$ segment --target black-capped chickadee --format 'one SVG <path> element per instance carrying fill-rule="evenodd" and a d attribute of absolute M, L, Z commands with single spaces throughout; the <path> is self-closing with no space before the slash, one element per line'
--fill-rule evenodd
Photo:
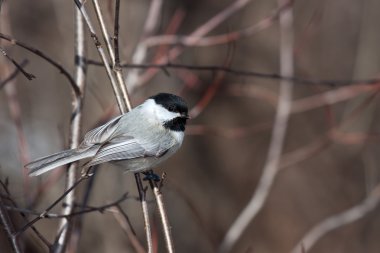
<path fill-rule="evenodd" d="M 111 162 L 121 165 L 127 171 L 138 172 L 147 170 L 154 167 L 169 157 L 178 150 L 182 143 L 184 138 L 184 132 L 186 123 L 189 118 L 188 113 L 188 109 L 186 103 L 181 97 L 166 93 L 160 93 L 149 98 L 143 103 L 127 113 L 119 116 L 99 127 L 88 132 L 85 136 L 83 141 L 78 148 L 64 151 L 41 158 L 24 166 L 30 170 L 29 176 L 37 176 L 63 165 L 86 158 L 91 159 L 82 166 L 87 169 L 91 166 L 107 162 Z"/>

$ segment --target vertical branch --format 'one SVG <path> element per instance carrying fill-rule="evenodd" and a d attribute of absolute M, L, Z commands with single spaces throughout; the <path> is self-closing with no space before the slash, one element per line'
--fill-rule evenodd
<path fill-rule="evenodd" d="M 104 40 L 107 46 L 113 67 L 114 74 L 116 75 L 118 86 L 121 91 L 122 95 L 124 99 L 124 105 L 126 109 L 123 111 L 121 108 L 121 112 L 124 113 L 131 110 L 132 108 L 124 81 L 123 77 L 122 70 L 116 63 L 116 59 L 119 59 L 119 55 L 115 55 L 111 43 L 109 39 L 109 34 L 107 30 L 101 10 L 99 5 L 98 0 L 93 0 L 93 4 L 97 15 L 98 20 L 100 24 Z M 152 243 L 150 223 L 149 216 L 148 207 L 146 199 L 146 192 L 143 188 L 141 178 L 139 173 L 135 173 L 135 177 L 136 183 L 138 189 L 144 220 L 146 235 L 148 250 L 149 253 L 153 252 L 152 251 Z M 118 42 L 118 28 L 119 20 L 118 21 L 120 6 L 117 2 L 116 6 L 115 21 L 115 33 L 114 41 Z M 117 53 L 120 51 L 116 51 Z"/>
<path fill-rule="evenodd" d="M 136 48 L 132 57 L 132 64 L 142 64 L 145 60 L 147 53 L 148 48 L 144 41 L 150 36 L 151 36 L 159 22 L 158 21 L 160 11 L 161 13 L 162 4 L 162 0 L 152 0 L 149 9 L 147 18 L 144 26 L 143 35 L 140 39 L 140 44 L 139 42 Z M 137 83 L 138 83 L 140 71 L 139 69 L 133 69 L 129 71 L 129 72 L 126 78 L 128 84 L 133 93 L 133 91 Z"/>
<path fill-rule="evenodd" d="M 114 34 L 113 38 L 115 55 L 115 61 L 114 59 L 115 66 L 113 67 L 117 68 L 120 68 L 120 64 L 119 45 L 119 23 L 120 5 L 120 0 L 116 0 L 115 9 L 114 29 Z"/>
<path fill-rule="evenodd" d="M 107 59 L 103 49 L 100 43 L 87 13 L 84 7 L 78 0 L 74 0 L 74 1 L 80 10 L 86 22 L 91 34 L 102 60 L 103 64 L 106 69 L 112 85 L 121 113 L 125 113 L 132 109 L 130 101 L 122 75 L 122 70 L 119 68 L 113 68 L 116 73 L 118 79 L 118 85 L 116 82 L 112 73 Z M 148 244 L 148 249 L 149 253 L 153 252 L 152 251 L 152 241 L 150 229 L 149 215 L 148 211 L 148 207 L 145 196 L 146 196 L 145 190 L 143 188 L 141 178 L 139 173 L 135 173 L 135 177 L 142 207 L 145 225 Z M 94 7 L 96 11 L 98 19 L 101 24 L 103 36 L 106 44 L 110 43 L 109 42 L 108 37 L 108 33 L 105 26 L 103 17 L 98 4 L 97 0 L 93 0 Z M 115 57 L 111 45 L 106 48 L 108 48 L 113 65 L 115 65 Z"/>
<path fill-rule="evenodd" d="M 164 230 L 164 234 L 167 251 L 170 253 L 174 253 L 174 245 L 172 237 L 170 224 L 168 219 L 165 204 L 164 206 L 163 196 L 158 186 L 154 184 L 153 191 L 155 196 L 159 211 L 161 220 Z"/>
<path fill-rule="evenodd" d="M 111 40 L 111 39 L 107 30 L 105 22 L 99 5 L 98 0 L 92 0 L 96 13 L 97 17 L 101 27 L 102 34 L 110 56 L 113 67 L 113 71 L 116 76 L 116 78 L 118 86 L 117 86 L 121 93 L 122 99 L 124 106 L 124 111 L 122 111 L 122 113 L 126 113 L 128 111 L 132 109 L 132 107 L 124 80 L 122 72 L 122 69 L 118 66 L 115 67 L 115 54 L 112 47 Z"/>
<path fill-rule="evenodd" d="M 73 105 L 70 126 L 70 149 L 74 149 L 78 147 L 80 138 L 80 130 L 82 115 L 82 109 L 85 86 L 86 76 L 85 49 L 85 35 L 83 19 L 79 10 L 75 7 L 75 80 L 80 94 L 73 94 Z M 59 253 L 64 252 L 69 236 L 72 224 L 67 218 L 60 219 L 60 222 L 56 242 L 55 253 Z M 78 163 L 76 162 L 70 164 L 66 176 L 66 190 L 72 188 L 76 181 L 76 174 Z M 62 215 L 68 215 L 74 210 L 75 191 L 73 190 L 68 193 L 64 201 L 65 204 L 62 209 Z"/>
<path fill-rule="evenodd" d="M 279 164 L 281 155 L 283 148 L 289 116 L 291 112 L 291 108 L 293 83 L 283 79 L 280 83 L 279 97 L 269 149 L 262 176 L 254 193 L 250 201 L 234 222 L 227 232 L 219 248 L 219 252 L 224 253 L 230 251 L 250 223 L 256 216 L 263 206 L 268 196 L 276 176 L 279 170 Z M 280 32 L 280 71 L 282 76 L 293 76 L 293 33 L 292 8 L 289 11 L 281 13 L 279 18 Z M 289 0 L 278 0 L 278 4 L 281 5 Z"/>
<path fill-rule="evenodd" d="M 108 60 L 101 43 L 100 42 L 91 21 L 89 16 L 83 4 L 78 0 L 73 0 L 77 6 L 81 13 L 85 21 L 90 32 L 92 38 L 99 54 L 103 64 L 105 68 L 110 81 L 121 113 L 126 113 L 128 110 L 127 105 L 130 105 L 130 102 L 128 94 L 126 92 L 122 94 L 121 95 L 121 91 L 127 88 L 119 87 L 119 86 L 114 77 Z"/>

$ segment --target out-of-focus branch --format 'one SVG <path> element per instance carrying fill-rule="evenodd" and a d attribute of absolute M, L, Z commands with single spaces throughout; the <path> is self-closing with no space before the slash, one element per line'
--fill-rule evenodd
<path fill-rule="evenodd" d="M 29 152 L 28 148 L 25 134 L 22 119 L 22 109 L 18 95 L 16 83 L 16 79 L 10 79 L 6 82 L 8 82 L 4 89 L 5 91 L 5 95 L 9 111 L 9 114 L 14 125 L 17 133 L 19 156 L 19 160 L 21 164 L 20 170 L 21 169 L 23 184 L 23 188 L 25 201 L 28 203 L 31 201 L 31 196 L 29 186 L 30 182 L 27 169 L 22 166 L 28 162 L 29 162 Z M 34 75 L 30 74 L 23 70 L 22 66 L 15 61 L 12 57 L 7 54 L 3 48 L 0 48 L 0 50 L 5 57 L 0 59 L 0 70 L 2 70 L 0 75 L 7 76 L 12 76 L 11 71 L 11 64 L 8 62 L 11 61 L 18 71 L 22 72 L 29 80 L 33 79 Z M 7 5 L 5 5 L 3 15 L 3 19 L 0 23 L 0 29 L 11 33 L 11 29 L 9 23 L 9 17 Z M 1 41 L 0 45 L 3 45 L 5 41 Z"/>
<path fill-rule="evenodd" d="M 281 6 L 272 14 L 259 21 L 258 23 L 241 30 L 218 35 L 197 38 L 193 36 L 164 35 L 158 36 L 154 36 L 150 37 L 141 43 L 144 43 L 146 47 L 151 47 L 159 45 L 179 45 L 191 47 L 203 47 L 229 43 L 255 34 L 266 29 L 275 23 L 280 13 L 287 10 L 291 5 L 289 1 L 283 6 Z"/>
<path fill-rule="evenodd" d="M 147 64 L 131 64 L 127 63 L 121 64 L 122 67 L 127 68 L 152 69 L 166 70 L 167 69 L 184 69 L 198 71 L 205 71 L 212 72 L 219 71 L 228 73 L 233 75 L 249 77 L 256 78 L 269 79 L 292 82 L 296 84 L 311 85 L 320 85 L 336 87 L 338 86 L 361 85 L 375 85 L 380 83 L 380 78 L 373 78 L 354 80 L 315 79 L 309 79 L 291 76 L 282 76 L 281 74 L 273 73 L 265 73 L 256 71 L 239 69 L 230 67 L 213 65 L 205 65 L 201 66 L 197 65 L 168 62 L 169 63 Z M 91 60 L 86 61 L 89 65 L 102 66 L 102 63 L 97 61 Z"/>
<path fill-rule="evenodd" d="M 215 95 L 221 84 L 225 76 L 225 72 L 218 72 L 212 83 L 209 86 L 204 93 L 202 97 L 194 107 L 190 110 L 189 114 L 191 118 L 196 118 L 206 107 L 210 102 Z M 228 55 L 226 60 L 225 65 L 230 65 L 231 59 L 230 55 L 229 57 Z"/>
<path fill-rule="evenodd" d="M 323 106 L 330 105 L 341 102 L 368 92 L 374 91 L 378 91 L 380 88 L 380 84 L 379 83 L 371 85 L 365 84 L 361 84 L 354 86 L 343 87 L 329 91 L 321 93 L 321 94 L 314 95 L 294 101 L 292 105 L 292 113 L 298 113 L 303 112 L 317 108 Z"/>
<path fill-rule="evenodd" d="M 380 185 L 377 185 L 367 198 L 364 199 L 361 203 L 346 210 L 340 213 L 327 218 L 322 221 L 316 225 L 304 235 L 300 241 L 296 245 L 291 252 L 296 253 L 308 252 L 321 238 L 330 232 L 345 225 L 349 224 L 358 220 L 362 218 L 377 207 L 380 202 Z M 301 249 L 304 248 L 304 251 Z"/>
<path fill-rule="evenodd" d="M 144 27 L 140 41 L 134 51 L 132 58 L 132 64 L 140 64 L 144 62 L 147 55 L 148 48 L 145 44 L 144 41 L 151 36 L 156 29 L 159 23 L 159 13 L 161 12 L 162 4 L 162 0 L 152 0 L 149 9 L 147 18 Z M 128 75 L 126 77 L 126 81 L 128 84 L 131 91 L 133 92 L 136 85 L 138 83 L 140 70 L 134 69 L 129 71 Z"/>
<path fill-rule="evenodd" d="M 79 10 L 75 7 L 75 77 L 77 86 L 80 92 L 79 96 L 74 94 L 72 104 L 73 107 L 70 119 L 70 149 L 74 149 L 77 148 L 80 142 L 80 131 L 82 115 L 82 108 L 85 88 L 86 80 L 85 46 L 85 33 L 83 19 Z M 58 228 L 56 242 L 54 250 L 55 253 L 59 253 L 64 252 L 69 238 L 72 227 L 72 220 L 64 218 L 60 220 Z M 79 164 L 76 162 L 70 164 L 67 170 L 66 177 L 66 185 L 65 190 L 69 189 L 76 183 L 76 172 Z M 73 212 L 75 200 L 75 189 L 74 189 L 66 195 L 64 202 L 65 204 L 62 209 L 62 215 L 68 215 Z"/>
<path fill-rule="evenodd" d="M 190 34 L 191 40 L 190 38 L 189 43 L 195 43 L 201 38 L 211 31 L 235 13 L 240 10 L 250 2 L 250 0 L 237 0 L 213 17 Z M 174 59 L 180 55 L 184 50 L 182 46 L 177 46 L 170 50 L 167 55 L 163 56 L 155 61 L 158 64 L 167 64 L 169 61 Z M 157 73 L 157 69 L 147 71 L 141 75 L 135 83 L 129 84 L 132 90 L 134 89 L 150 80 Z"/>
<path fill-rule="evenodd" d="M 279 164 L 284 143 L 288 121 L 291 110 L 293 83 L 286 81 L 281 81 L 280 85 L 279 98 L 269 149 L 267 159 L 264 166 L 262 176 L 259 181 L 257 188 L 249 202 L 228 230 L 219 248 L 219 252 L 224 253 L 229 252 L 233 247 L 252 220 L 254 219 L 264 204 L 271 189 L 276 175 L 279 170 Z M 280 32 L 280 70 L 282 75 L 287 76 L 293 76 L 293 22 L 292 9 L 287 12 L 281 13 L 279 18 Z M 277 4 L 282 5 L 289 0 L 279 0 Z"/>
<path fill-rule="evenodd" d="M 138 239 L 129 219 L 127 215 L 122 209 L 120 206 L 121 205 L 117 205 L 110 210 L 113 214 L 115 218 L 119 223 L 123 230 L 126 234 L 129 239 L 130 240 L 133 247 L 137 253 L 146 253 L 146 251 Z"/>

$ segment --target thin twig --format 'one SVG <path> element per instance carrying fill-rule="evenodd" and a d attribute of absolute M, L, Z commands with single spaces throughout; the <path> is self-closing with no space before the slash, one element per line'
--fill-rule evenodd
<path fill-rule="evenodd" d="M 129 97 L 127 89 L 124 80 L 122 72 L 122 69 L 117 66 L 115 66 L 115 54 L 112 47 L 111 40 L 111 39 L 107 30 L 107 28 L 99 5 L 98 0 L 92 0 L 97 16 L 98 20 L 100 24 L 103 37 L 109 53 L 113 67 L 113 71 L 116 76 L 117 86 L 116 88 L 121 92 L 121 98 L 123 102 L 124 106 L 124 110 L 125 111 L 121 110 L 122 113 L 126 113 L 127 111 L 131 110 L 132 106 Z M 108 64 L 104 61 L 103 60 L 104 64 Z"/>
<path fill-rule="evenodd" d="M 115 218 L 119 223 L 123 230 L 126 234 L 129 239 L 130 240 L 133 247 L 137 253 L 146 253 L 146 251 L 138 239 L 127 214 L 123 211 L 119 204 L 117 205 L 110 210 L 113 214 Z"/>
<path fill-rule="evenodd" d="M 15 253 L 20 253 L 24 252 L 22 251 L 20 246 L 16 235 L 15 234 L 15 230 L 12 222 L 5 207 L 3 200 L 3 199 L 0 195 L 0 220 L 5 231 L 9 238 L 13 249 Z"/>
<path fill-rule="evenodd" d="M 65 198 L 67 194 L 68 194 L 77 186 L 84 180 L 89 178 L 92 175 L 89 175 L 85 174 L 87 175 L 82 175 L 75 183 L 72 187 L 68 189 L 56 200 L 37 217 L 30 221 L 26 224 L 14 234 L 17 236 L 18 236 L 21 234 L 38 221 L 44 218 L 47 213 L 58 204 L 61 200 Z"/>
<path fill-rule="evenodd" d="M 128 96 L 124 96 L 124 94 L 121 94 L 121 89 L 119 88 L 117 83 L 112 73 L 112 71 L 108 60 L 101 43 L 100 42 L 91 21 L 89 16 L 84 6 L 84 3 L 83 6 L 79 0 L 73 0 L 77 6 L 79 8 L 86 23 L 90 32 L 92 38 L 99 54 L 101 58 L 103 65 L 106 69 L 107 75 L 110 81 L 119 107 L 122 113 L 128 112 L 127 111 L 127 105 L 130 104 Z"/>
<path fill-rule="evenodd" d="M 324 79 L 308 79 L 299 77 L 291 76 L 284 76 L 280 74 L 276 73 L 265 73 L 256 71 L 239 69 L 230 67 L 214 65 L 205 65 L 201 66 L 197 65 L 168 62 L 167 63 L 147 64 L 133 64 L 125 63 L 121 64 L 121 67 L 126 68 L 154 69 L 160 69 L 164 71 L 167 69 L 184 69 L 200 71 L 205 71 L 214 72 L 219 71 L 224 72 L 238 76 L 242 76 L 255 78 L 270 79 L 282 81 L 287 81 L 299 84 L 310 85 L 320 85 L 336 87 L 338 86 L 361 85 L 372 85 L 380 83 L 380 78 L 373 78 L 353 80 L 339 80 L 330 79 L 332 80 Z M 96 61 L 88 59 L 87 61 L 88 65 L 103 66 L 101 62 Z"/>
<path fill-rule="evenodd" d="M 256 216 L 263 206 L 268 196 L 273 184 L 276 175 L 279 170 L 279 166 L 281 155 L 283 149 L 287 126 L 291 110 L 293 83 L 286 81 L 281 81 L 280 85 L 279 98 L 269 149 L 267 159 L 264 166 L 262 176 L 254 193 L 250 201 L 237 218 L 228 230 L 219 248 L 220 253 L 230 252 L 231 250 L 250 223 Z M 293 75 L 293 33 L 292 10 L 280 14 L 280 70 L 282 75 Z M 289 0 L 278 0 L 280 6 Z"/>
<path fill-rule="evenodd" d="M 35 211 L 28 209 L 9 206 L 5 206 L 6 209 L 9 210 L 18 212 L 22 214 L 27 214 L 41 216 L 42 214 L 44 219 L 52 219 L 71 218 L 77 216 L 83 215 L 84 214 L 96 212 L 103 213 L 112 207 L 114 207 L 118 205 L 129 198 L 127 192 L 120 197 L 120 198 L 115 201 L 105 205 L 96 207 L 91 207 L 79 205 L 84 209 L 79 211 L 73 212 L 69 214 L 59 214 L 47 212 L 48 213 L 43 213 Z M 136 198 L 131 198 L 134 199 Z"/>
<path fill-rule="evenodd" d="M 85 46 L 85 33 L 83 19 L 79 10 L 76 7 L 75 14 L 75 75 L 76 83 L 80 92 L 79 97 L 74 94 L 72 104 L 72 111 L 70 119 L 70 149 L 74 149 L 77 148 L 80 142 L 80 131 L 82 115 L 82 109 L 86 80 Z M 55 253 L 60 253 L 64 252 L 68 241 L 73 222 L 74 221 L 64 218 L 60 222 L 57 232 L 56 244 L 54 250 Z M 77 162 L 70 164 L 67 170 L 66 177 L 66 183 L 65 190 L 70 188 L 76 183 L 76 175 L 78 164 Z M 75 200 L 75 189 L 66 196 L 64 202 L 65 204 L 62 209 L 62 215 L 68 215 L 73 212 Z"/>
<path fill-rule="evenodd" d="M 17 67 L 10 75 L 9 73 L 9 76 L 4 79 L 5 80 L 0 81 L 0 90 L 9 82 L 13 80 L 15 78 L 16 78 L 20 71 Z M 23 60 L 20 64 L 21 67 L 25 67 L 28 63 L 28 60 L 24 59 L 26 60 Z"/>
<path fill-rule="evenodd" d="M 36 78 L 33 74 L 29 73 L 24 70 L 22 65 L 16 62 L 16 60 L 15 60 L 7 54 L 5 50 L 1 47 L 0 46 L 0 51 L 8 60 L 12 62 L 15 67 L 29 80 Z"/>
<path fill-rule="evenodd" d="M 8 206 L 4 206 L 9 210 L 21 210 L 21 208 L 18 208 L 18 207 L 17 203 L 13 200 L 9 190 L 7 187 L 7 184 L 6 184 L 0 180 L 0 184 L 6 193 L 6 196 L 2 196 L 7 198 L 7 200 L 9 200 L 13 206 L 12 208 L 8 208 Z M 32 230 L 36 235 L 47 247 L 49 250 L 51 247 L 51 245 L 45 237 L 32 225 L 31 228 Z M 24 221 L 28 223 L 29 221 L 25 214 L 21 212 L 20 213 L 20 214 L 24 220 Z"/>
<path fill-rule="evenodd" d="M 70 74 L 62 65 L 58 63 L 41 51 L 13 38 L 11 36 L 0 33 L 0 38 L 8 41 L 12 44 L 14 44 L 23 48 L 33 53 L 42 58 L 58 69 L 68 80 L 73 90 L 77 95 L 81 93 L 79 91 L 73 78 Z"/>

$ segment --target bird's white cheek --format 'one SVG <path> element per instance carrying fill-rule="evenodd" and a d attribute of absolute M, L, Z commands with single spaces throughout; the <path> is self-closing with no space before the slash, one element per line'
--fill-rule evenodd
<path fill-rule="evenodd" d="M 173 136 L 180 145 L 182 144 L 184 137 L 184 132 L 180 131 L 172 131 L 172 134 Z"/>

